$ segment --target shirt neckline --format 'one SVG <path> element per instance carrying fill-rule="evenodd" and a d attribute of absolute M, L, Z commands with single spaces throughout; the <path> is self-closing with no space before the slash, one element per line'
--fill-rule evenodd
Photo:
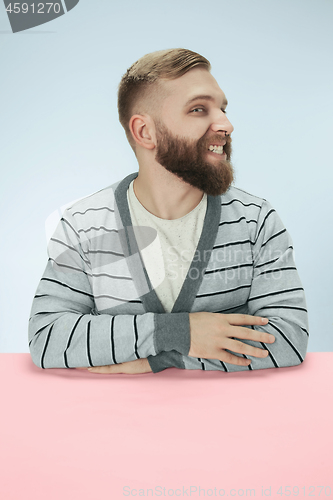
<path fill-rule="evenodd" d="M 135 178 L 130 183 L 128 188 L 131 202 L 132 202 L 147 216 L 157 220 L 161 224 L 176 223 L 182 222 L 197 210 L 198 212 L 207 199 L 207 195 L 208 194 L 204 193 L 202 198 L 198 204 L 189 212 L 183 216 L 179 218 L 175 219 L 164 219 L 157 216 L 148 211 L 141 203 L 138 199 L 135 193 L 133 185 Z"/>
<path fill-rule="evenodd" d="M 190 312 L 203 279 L 214 245 L 218 231 L 221 218 L 222 202 L 223 195 L 212 196 L 207 194 L 207 207 L 202 230 L 194 255 L 186 276 L 182 287 L 172 309 L 171 313 L 184 312 Z M 119 225 L 119 234 L 124 235 L 121 239 L 121 243 L 124 253 L 128 260 L 132 277 L 138 290 L 142 290 L 142 271 L 144 275 L 144 280 L 148 288 L 149 292 L 140 295 L 140 300 L 145 308 L 146 312 L 165 313 L 165 309 L 151 284 L 147 271 L 141 259 L 140 270 L 135 264 L 131 265 L 131 257 L 140 254 L 133 229 L 133 224 L 129 208 L 127 196 L 127 192 L 130 182 L 138 176 L 138 172 L 134 172 L 126 177 L 116 185 L 114 190 L 115 204 L 115 215 Z M 195 258 L 198 253 L 199 259 Z"/>

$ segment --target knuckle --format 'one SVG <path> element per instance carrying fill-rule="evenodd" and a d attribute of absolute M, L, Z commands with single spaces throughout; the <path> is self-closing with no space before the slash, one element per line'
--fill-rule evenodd
<path fill-rule="evenodd" d="M 233 357 L 234 356 L 230 353 L 226 351 L 225 350 L 225 354 L 224 357 L 226 362 L 228 363 L 232 363 Z"/>
<path fill-rule="evenodd" d="M 244 327 L 243 329 L 242 327 L 242 338 L 246 339 L 250 339 L 253 331 L 251 328 Z"/>
<path fill-rule="evenodd" d="M 243 363 L 243 358 L 239 356 L 235 355 L 230 355 L 231 360 L 229 361 L 233 364 L 240 365 Z"/>
<path fill-rule="evenodd" d="M 246 350 L 246 344 L 241 341 L 237 340 L 236 342 L 235 340 L 236 344 L 237 352 L 242 352 L 245 348 Z"/>

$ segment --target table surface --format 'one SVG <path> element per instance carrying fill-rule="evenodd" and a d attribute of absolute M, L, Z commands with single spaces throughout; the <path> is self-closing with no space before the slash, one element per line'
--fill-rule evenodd
<path fill-rule="evenodd" d="M 74 369 L 41 369 L 33 364 L 30 354 L 0 354 L 1 387 L 0 482 L 0 497 L 4 500 L 72 500 L 101 499 L 116 500 L 134 496 L 145 498 L 268 497 L 282 499 L 286 497 L 333 498 L 333 434 L 332 423 L 333 353 L 308 353 L 304 362 L 300 366 L 231 373 L 211 371 L 168 369 L 156 374 L 96 374 Z"/>

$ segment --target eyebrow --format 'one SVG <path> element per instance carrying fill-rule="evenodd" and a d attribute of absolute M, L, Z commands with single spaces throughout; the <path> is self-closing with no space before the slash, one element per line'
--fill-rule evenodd
<path fill-rule="evenodd" d="M 215 99 L 210 95 L 196 95 L 188 100 L 185 105 L 184 108 L 185 108 L 193 102 L 199 99 L 207 100 L 211 101 L 215 101 Z M 227 107 L 228 103 L 227 99 L 224 99 L 222 104 L 226 105 Z"/>

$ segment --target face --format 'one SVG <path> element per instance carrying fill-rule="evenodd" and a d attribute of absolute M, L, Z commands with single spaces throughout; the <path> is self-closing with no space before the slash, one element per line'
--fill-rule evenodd
<path fill-rule="evenodd" d="M 194 68 L 180 78 L 171 81 L 163 82 L 169 93 L 162 103 L 160 118 L 155 120 L 156 138 L 156 161 L 170 172 L 176 175 L 187 183 L 213 196 L 223 194 L 233 181 L 233 168 L 231 164 L 231 134 L 233 128 L 225 113 L 227 102 L 224 94 L 211 74 L 203 68 Z"/>

